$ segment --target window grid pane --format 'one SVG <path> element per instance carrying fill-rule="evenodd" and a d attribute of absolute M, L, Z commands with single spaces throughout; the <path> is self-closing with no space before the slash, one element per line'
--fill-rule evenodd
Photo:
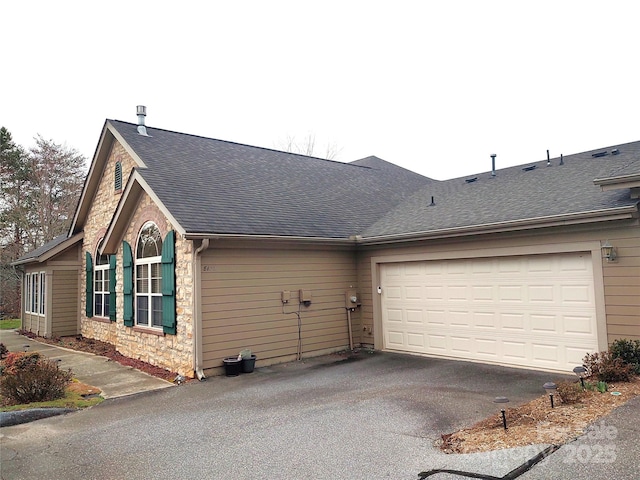
<path fill-rule="evenodd" d="M 138 294 L 149 293 L 149 267 L 146 263 L 142 265 L 136 265 L 136 291 Z"/>
<path fill-rule="evenodd" d="M 152 299 L 152 303 L 153 309 L 152 314 L 153 322 L 153 326 L 162 327 L 162 296 L 153 296 Z"/>
<path fill-rule="evenodd" d="M 109 309 L 110 301 L 109 303 L 110 297 L 110 293 L 105 293 L 107 294 L 104 294 L 103 306 L 104 312 L 103 310 L 103 315 L 104 317 L 108 317 L 110 313 L 110 307 Z"/>
<path fill-rule="evenodd" d="M 137 309 L 136 313 L 137 317 L 137 323 L 141 325 L 149 325 L 148 296 L 137 296 Z"/>

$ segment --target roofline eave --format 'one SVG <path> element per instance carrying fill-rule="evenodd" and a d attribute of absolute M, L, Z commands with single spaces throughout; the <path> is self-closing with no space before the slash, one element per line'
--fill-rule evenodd
<path fill-rule="evenodd" d="M 236 234 L 214 233 L 199 233 L 192 232 L 184 234 L 185 240 L 200 240 L 204 239 L 215 240 L 252 240 L 289 242 L 293 241 L 311 244 L 336 245 L 352 245 L 356 243 L 360 240 L 360 236 L 351 236 L 347 238 L 319 237 L 294 236 L 280 235 L 268 235 L 262 234 L 258 235 L 250 234 Z"/>
<path fill-rule="evenodd" d="M 625 220 L 637 217 L 638 211 L 638 205 L 636 205 L 577 213 L 557 215 L 520 220 L 441 229 L 430 231 L 415 232 L 403 234 L 377 236 L 373 237 L 364 237 L 357 242 L 361 245 L 373 245 L 406 242 L 411 241 L 461 237 L 481 234 L 500 233 L 524 230 L 591 223 L 618 220 Z"/>
<path fill-rule="evenodd" d="M 70 237 L 69 237 L 59 244 L 47 251 L 40 255 L 36 257 L 31 257 L 16 261 L 11 263 L 12 266 L 24 265 L 34 263 L 40 263 L 44 262 L 48 260 L 59 253 L 65 250 L 74 244 L 83 239 L 84 235 L 84 232 L 80 232 Z"/>

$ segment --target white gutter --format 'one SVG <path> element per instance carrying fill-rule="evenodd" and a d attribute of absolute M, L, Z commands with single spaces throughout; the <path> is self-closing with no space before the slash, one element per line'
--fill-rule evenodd
<path fill-rule="evenodd" d="M 206 237 L 194 252 L 193 279 L 193 318 L 195 335 L 194 346 L 194 360 L 193 365 L 194 371 L 198 379 L 202 381 L 205 377 L 203 370 L 202 323 L 201 277 L 201 253 L 205 251 L 209 246 L 210 240 Z"/>

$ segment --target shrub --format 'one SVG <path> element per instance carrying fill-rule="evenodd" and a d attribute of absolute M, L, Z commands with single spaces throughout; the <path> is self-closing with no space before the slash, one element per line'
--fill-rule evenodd
<path fill-rule="evenodd" d="M 0 381 L 0 393 L 9 404 L 17 404 L 55 400 L 64 397 L 66 388 L 71 381 L 72 376 L 70 370 L 66 371 L 59 369 L 56 363 L 45 358 L 36 352 L 30 353 L 10 353 L 4 363 L 4 367 Z"/>
<path fill-rule="evenodd" d="M 8 355 L 8 350 L 4 344 L 2 343 L 0 343 L 0 359 L 4 358 L 7 353 Z"/>
<path fill-rule="evenodd" d="M 601 381 L 606 382 L 625 381 L 629 381 L 633 374 L 633 366 L 627 363 L 620 358 L 615 358 L 611 352 L 605 351 L 586 355 L 583 360 L 584 364 L 588 371 L 589 375 L 594 375 Z"/>
<path fill-rule="evenodd" d="M 609 350 L 612 354 L 614 358 L 619 358 L 633 366 L 634 373 L 640 375 L 640 340 L 636 340 L 618 339 L 613 342 L 610 347 Z"/>
<path fill-rule="evenodd" d="M 568 404 L 572 404 L 576 403 L 580 400 L 584 393 L 580 383 L 571 382 L 567 381 L 562 381 L 557 384 L 557 393 L 561 398 L 564 403 Z"/>

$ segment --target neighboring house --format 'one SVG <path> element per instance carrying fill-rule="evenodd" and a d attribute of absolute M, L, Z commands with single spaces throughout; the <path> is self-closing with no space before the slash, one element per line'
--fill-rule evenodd
<path fill-rule="evenodd" d="M 77 333 L 114 344 L 121 353 L 189 376 L 221 373 L 222 359 L 249 347 L 264 365 L 366 344 L 381 350 L 432 355 L 540 369 L 569 371 L 586 353 L 605 349 L 614 338 L 640 338 L 640 142 L 444 181 L 432 180 L 371 156 L 348 164 L 146 127 L 141 116 L 139 124 L 106 120 L 69 234 L 18 260 L 25 270 L 23 328 L 45 336 Z M 616 258 L 604 259 L 602 245 L 612 244 Z"/>

